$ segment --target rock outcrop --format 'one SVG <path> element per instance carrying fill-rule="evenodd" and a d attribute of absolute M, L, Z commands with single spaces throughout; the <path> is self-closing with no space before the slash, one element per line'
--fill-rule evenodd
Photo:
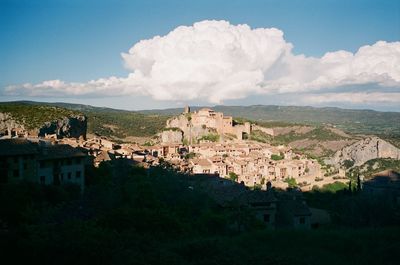
<path fill-rule="evenodd" d="M 359 141 L 340 150 L 335 153 L 330 162 L 336 166 L 342 165 L 345 160 L 350 160 L 354 162 L 354 166 L 359 166 L 363 164 L 369 160 L 379 158 L 387 158 L 400 159 L 400 149 L 385 141 L 377 137 L 369 137 Z"/>
<path fill-rule="evenodd" d="M 161 142 L 164 143 L 182 143 L 183 139 L 183 132 L 180 130 L 176 130 L 170 129 L 172 130 L 166 130 L 161 133 L 160 134 Z"/>
<path fill-rule="evenodd" d="M 46 122 L 39 130 L 38 136 L 43 137 L 46 135 L 55 134 L 59 138 L 81 138 L 86 139 L 87 127 L 87 118 L 83 115 L 77 115 L 75 116 L 67 117 L 49 122 Z"/>
<path fill-rule="evenodd" d="M 25 131 L 25 129 L 24 125 L 20 123 L 13 119 L 13 118 L 10 114 L 6 113 L 1 113 L 0 111 L 0 136 L 7 135 L 12 135 L 13 132 L 18 131 Z"/>

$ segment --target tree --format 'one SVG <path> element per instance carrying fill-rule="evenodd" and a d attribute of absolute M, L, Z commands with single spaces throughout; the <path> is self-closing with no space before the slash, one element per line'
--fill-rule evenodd
<path fill-rule="evenodd" d="M 271 155 L 271 159 L 276 161 L 279 160 L 283 160 L 281 159 L 285 158 L 279 155 L 273 154 Z"/>
<path fill-rule="evenodd" d="M 357 176 L 357 191 L 360 192 L 361 190 L 361 181 L 359 173 Z"/>
<path fill-rule="evenodd" d="M 344 160 L 343 162 L 343 166 L 347 169 L 351 168 L 354 164 L 354 161 L 352 160 Z"/>
<path fill-rule="evenodd" d="M 291 188 L 296 187 L 298 186 L 296 180 L 293 178 L 287 178 L 283 181 L 287 182 L 289 187 Z"/>
<path fill-rule="evenodd" d="M 232 172 L 230 172 L 229 175 L 229 179 L 231 179 L 231 180 L 236 182 L 238 179 L 238 175 L 236 173 Z"/>

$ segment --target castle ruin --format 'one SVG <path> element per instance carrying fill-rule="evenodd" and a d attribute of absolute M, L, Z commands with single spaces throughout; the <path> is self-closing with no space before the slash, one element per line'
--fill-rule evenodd
<path fill-rule="evenodd" d="M 209 108 L 203 108 L 194 112 L 190 112 L 190 108 L 186 106 L 182 114 L 167 121 L 167 128 L 179 128 L 184 134 L 184 139 L 186 139 L 190 142 L 198 138 L 211 133 L 217 134 L 223 137 L 225 135 L 231 135 L 240 140 L 246 139 L 251 134 L 251 125 L 248 121 L 243 124 L 235 124 L 232 116 L 226 116 L 221 112 L 216 112 Z"/>

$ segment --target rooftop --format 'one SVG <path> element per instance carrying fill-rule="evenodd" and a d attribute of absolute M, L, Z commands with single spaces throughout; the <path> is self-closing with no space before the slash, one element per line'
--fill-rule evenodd
<path fill-rule="evenodd" d="M 0 156 L 6 156 L 27 155 L 39 154 L 38 148 L 38 145 L 29 141 L 25 139 L 15 138 L 11 139 L 4 139 L 0 140 Z"/>
<path fill-rule="evenodd" d="M 78 149 L 72 147 L 72 146 L 62 144 L 60 145 L 52 145 L 46 146 L 41 149 L 41 154 L 39 158 L 41 160 L 45 160 L 56 159 L 74 157 L 83 157 L 86 155 Z"/>

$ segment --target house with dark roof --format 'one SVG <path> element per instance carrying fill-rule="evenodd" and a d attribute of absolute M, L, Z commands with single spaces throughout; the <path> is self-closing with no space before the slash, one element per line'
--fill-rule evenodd
<path fill-rule="evenodd" d="M 13 182 L 18 182 L 22 180 L 30 180 L 34 181 L 34 178 L 37 174 L 37 158 L 39 154 L 39 150 L 37 144 L 31 142 L 25 139 L 14 138 L 12 139 L 4 139 L 0 140 L 0 183 Z"/>
<path fill-rule="evenodd" d="M 82 192 L 84 188 L 85 172 L 85 158 L 87 157 L 80 149 L 64 144 L 53 144 L 49 142 L 42 141 L 36 142 L 32 142 L 26 139 L 12 138 L 14 139 L 4 139 L 0 140 L 0 158 L 1 176 L 0 181 L 4 183 L 11 182 L 16 182 L 24 180 L 28 181 L 37 182 L 45 185 L 52 184 L 58 185 L 62 184 L 71 183 L 80 185 Z"/>
<path fill-rule="evenodd" d="M 84 158 L 85 160 L 86 155 L 78 149 L 70 146 L 62 144 L 63 145 L 49 145 L 41 146 L 38 158 L 38 172 L 39 182 L 42 184 L 66 184 L 68 183 L 80 185 L 82 191 L 84 189 L 85 169 Z"/>

